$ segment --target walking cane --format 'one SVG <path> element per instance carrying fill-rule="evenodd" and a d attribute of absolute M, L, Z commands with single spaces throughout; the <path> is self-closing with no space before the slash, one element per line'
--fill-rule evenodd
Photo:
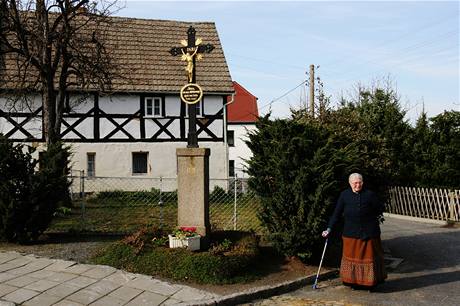
<path fill-rule="evenodd" d="M 318 289 L 317 284 L 320 271 L 324 257 L 328 242 L 328 239 L 326 239 L 322 255 L 319 266 L 315 281 L 312 287 L 314 289 Z"/>

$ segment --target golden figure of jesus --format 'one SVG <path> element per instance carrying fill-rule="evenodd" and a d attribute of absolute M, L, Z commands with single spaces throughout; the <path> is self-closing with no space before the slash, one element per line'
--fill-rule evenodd
<path fill-rule="evenodd" d="M 187 72 L 189 83 L 191 83 L 193 79 L 193 69 L 194 65 L 193 63 L 193 59 L 197 52 L 198 48 L 196 47 L 195 46 L 193 53 L 186 52 L 185 53 L 183 49 L 181 50 L 183 55 L 182 55 L 181 59 L 187 61 L 187 66 L 185 67 L 185 71 Z"/>

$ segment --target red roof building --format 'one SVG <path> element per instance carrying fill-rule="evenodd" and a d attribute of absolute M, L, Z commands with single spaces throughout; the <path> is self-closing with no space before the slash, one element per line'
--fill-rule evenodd
<path fill-rule="evenodd" d="M 234 102 L 227 106 L 228 122 L 231 123 L 255 123 L 259 115 L 258 111 L 257 102 L 258 98 L 253 95 L 237 82 L 233 81 L 233 86 L 235 91 Z M 228 97 L 228 101 L 230 101 L 232 97 Z"/>
<path fill-rule="evenodd" d="M 233 102 L 227 105 L 227 134 L 228 154 L 228 176 L 244 178 L 246 174 L 247 165 L 247 161 L 252 157 L 252 153 L 246 143 L 248 139 L 248 133 L 256 129 L 256 123 L 259 117 L 257 102 L 257 98 L 238 83 L 233 80 L 233 88 L 235 92 Z M 231 98 L 227 100 L 230 102 Z"/>

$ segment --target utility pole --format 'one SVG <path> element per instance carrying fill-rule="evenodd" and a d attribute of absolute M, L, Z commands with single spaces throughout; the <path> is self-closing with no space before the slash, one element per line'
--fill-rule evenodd
<path fill-rule="evenodd" d="M 309 82 L 310 86 L 310 112 L 312 119 L 314 116 L 314 65 L 310 65 L 310 70 L 309 74 L 310 78 Z"/>

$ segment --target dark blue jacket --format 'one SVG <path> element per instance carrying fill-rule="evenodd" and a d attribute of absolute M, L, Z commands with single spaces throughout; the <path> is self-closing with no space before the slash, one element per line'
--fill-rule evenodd
<path fill-rule="evenodd" d="M 380 236 L 380 230 L 378 216 L 384 211 L 384 207 L 379 200 L 374 192 L 363 188 L 359 193 L 355 193 L 349 188 L 341 193 L 339 197 L 333 214 L 329 222 L 328 227 L 332 230 L 341 217 L 344 216 L 344 225 L 343 236 L 362 239 L 375 238 Z"/>

